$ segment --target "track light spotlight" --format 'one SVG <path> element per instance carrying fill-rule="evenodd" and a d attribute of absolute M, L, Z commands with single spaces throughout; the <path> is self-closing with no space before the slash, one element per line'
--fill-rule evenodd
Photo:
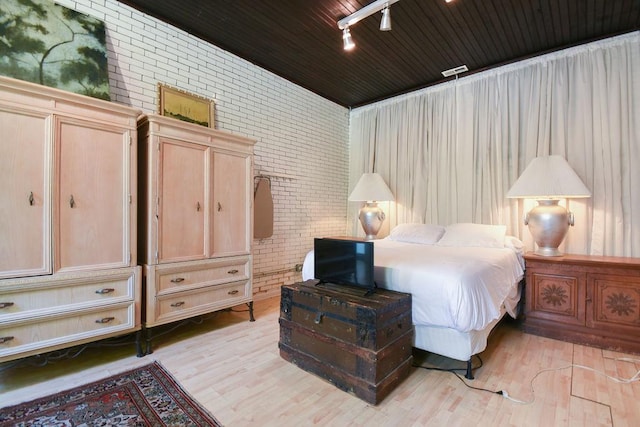
<path fill-rule="evenodd" d="M 361 20 L 370 16 L 386 8 L 388 8 L 393 4 L 400 0 L 377 0 L 358 10 L 350 15 L 345 17 L 341 19 L 337 22 L 338 28 L 342 30 L 355 24 Z"/>
<path fill-rule="evenodd" d="M 380 30 L 385 31 L 391 30 L 390 9 L 389 9 L 391 5 L 399 1 L 400 0 L 376 0 L 359 10 L 346 17 L 343 18 L 337 22 L 339 30 L 343 30 L 343 41 L 345 50 L 350 50 L 354 48 L 355 44 L 352 39 L 350 34 L 349 27 L 355 24 L 361 20 L 374 14 L 382 10 L 382 17 L 380 25 Z"/>
<path fill-rule="evenodd" d="M 354 43 L 350 33 L 349 27 L 347 27 L 343 29 L 343 49 L 347 51 L 351 50 L 355 47 L 355 43 Z"/>
<path fill-rule="evenodd" d="M 387 5 L 382 11 L 382 16 L 379 29 L 382 31 L 389 31 L 392 29 L 390 13 L 390 9 Z"/>

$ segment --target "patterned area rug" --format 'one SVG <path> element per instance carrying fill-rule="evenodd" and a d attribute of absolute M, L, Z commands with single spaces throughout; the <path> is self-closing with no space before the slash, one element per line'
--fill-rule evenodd
<path fill-rule="evenodd" d="M 148 365 L 83 386 L 15 406 L 0 409 L 0 426 L 172 426 L 222 426 L 219 422 L 187 394 L 170 374 L 158 362 Z"/>

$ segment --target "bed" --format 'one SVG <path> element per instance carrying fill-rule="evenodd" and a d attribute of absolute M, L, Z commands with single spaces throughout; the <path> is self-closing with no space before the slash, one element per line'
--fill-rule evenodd
<path fill-rule="evenodd" d="M 490 332 L 506 313 L 516 318 L 521 292 L 520 284 L 524 274 L 523 245 L 517 238 L 505 235 L 506 226 L 462 223 L 448 226 L 417 224 L 403 224 L 395 227 L 387 238 L 374 241 L 375 282 L 378 287 L 412 294 L 412 318 L 414 326 L 414 347 L 467 363 L 466 377 L 472 380 L 471 357 L 485 350 Z M 312 250 L 305 258 L 303 266 L 303 280 L 314 279 L 313 256 Z"/>

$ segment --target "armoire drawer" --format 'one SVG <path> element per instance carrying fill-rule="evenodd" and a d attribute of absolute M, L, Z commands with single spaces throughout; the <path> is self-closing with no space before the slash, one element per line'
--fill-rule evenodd
<path fill-rule="evenodd" d="M 44 317 L 24 322 L 14 322 L 7 324 L 0 324 L 0 362 L 6 357 L 21 353 L 25 355 L 36 353 L 41 349 L 50 350 L 68 343 L 81 342 L 124 333 L 137 329 L 135 318 L 135 302 L 120 304 L 101 310 L 70 312 L 61 315 Z"/>
<path fill-rule="evenodd" d="M 249 279 L 249 257 L 232 257 L 234 258 L 219 259 L 196 262 L 175 264 L 171 265 L 162 265 L 154 267 L 155 271 L 155 280 L 157 292 L 159 294 L 176 291 L 177 288 L 184 289 L 204 287 L 219 284 Z"/>
<path fill-rule="evenodd" d="M 48 276 L 34 279 L 19 279 L 12 285 L 7 280 L 0 289 L 0 323 L 50 315 L 88 308 L 128 302 L 135 300 L 136 283 L 139 278 L 138 268 L 133 269 L 129 268 L 118 271 L 98 274 L 86 274 L 64 275 L 54 278 Z"/>
<path fill-rule="evenodd" d="M 250 282 L 246 281 L 225 284 L 212 286 L 191 291 L 176 293 L 158 297 L 156 302 L 157 316 L 157 320 L 161 323 L 168 322 L 213 311 L 222 307 L 231 307 L 237 299 L 238 304 L 250 300 L 252 296 L 251 291 Z"/>

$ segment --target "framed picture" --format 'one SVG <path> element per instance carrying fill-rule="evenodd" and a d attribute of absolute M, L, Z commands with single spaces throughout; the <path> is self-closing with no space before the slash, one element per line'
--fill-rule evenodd
<path fill-rule="evenodd" d="M 159 83 L 158 86 L 158 113 L 161 115 L 174 118 L 212 128 L 214 128 L 214 101 L 194 94 Z"/>
<path fill-rule="evenodd" d="M 50 0 L 1 0 L 0 8 L 0 74 L 27 81 L 105 100 L 110 100 L 110 92 L 108 71 L 107 48 L 105 40 L 105 24 L 100 20 L 57 4 Z"/>

